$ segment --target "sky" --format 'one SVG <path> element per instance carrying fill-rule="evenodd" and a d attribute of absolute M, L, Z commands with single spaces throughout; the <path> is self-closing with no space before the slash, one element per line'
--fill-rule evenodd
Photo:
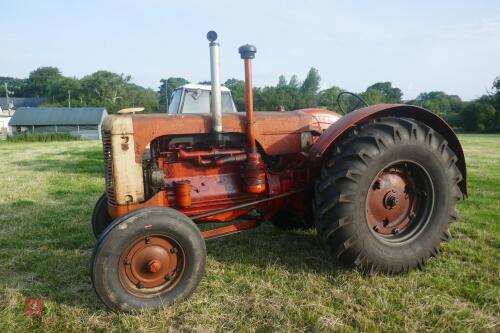
<path fill-rule="evenodd" d="M 161 78 L 179 75 L 194 83 L 210 78 L 207 30 L 217 30 L 221 47 L 221 74 L 223 82 L 229 78 L 243 79 L 243 64 L 236 49 L 247 42 L 258 47 L 254 65 L 254 86 L 275 85 L 281 73 L 288 79 L 295 73 L 301 81 L 311 67 L 317 68 L 322 78 L 321 87 L 339 86 L 349 91 L 360 92 L 375 82 L 390 81 L 404 92 L 403 99 L 412 99 L 422 92 L 437 90 L 459 95 L 463 100 L 471 100 L 487 92 L 496 76 L 500 76 L 500 0 L 412 1 L 297 1 L 293 0 L 211 1 L 124 0 L 120 1 L 92 0 L 80 1 L 60 0 L 29 1 L 19 0 L 0 0 L 0 76 L 27 77 L 32 70 L 42 66 L 57 66 L 66 76 L 79 77 L 104 69 L 133 76 L 132 82 L 157 90 Z"/>

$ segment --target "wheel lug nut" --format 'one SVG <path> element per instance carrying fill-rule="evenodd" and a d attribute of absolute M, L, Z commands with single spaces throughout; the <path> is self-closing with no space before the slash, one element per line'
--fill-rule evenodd
<path fill-rule="evenodd" d="M 172 280 L 172 276 L 170 275 L 165 275 L 165 277 L 164 277 L 166 281 L 168 281 Z"/>
<path fill-rule="evenodd" d="M 373 186 L 374 189 L 377 190 L 381 188 L 380 181 L 375 181 L 374 185 Z"/>
<path fill-rule="evenodd" d="M 151 242 L 151 237 L 146 237 L 145 239 L 145 243 L 148 244 Z"/>
<path fill-rule="evenodd" d="M 141 281 L 139 281 L 136 285 L 136 287 L 140 289 L 144 288 L 144 283 Z"/>
<path fill-rule="evenodd" d="M 415 212 L 414 214 L 413 212 L 409 214 L 409 219 L 410 221 L 414 219 L 415 217 Z"/>
<path fill-rule="evenodd" d="M 373 229 L 375 232 L 379 232 L 379 228 L 376 224 L 373 228 Z"/>
<path fill-rule="evenodd" d="M 178 249 L 174 247 L 170 249 L 170 252 L 174 254 L 177 253 L 178 253 Z"/>
<path fill-rule="evenodd" d="M 397 228 L 396 228 L 392 230 L 392 234 L 398 234 L 399 233 L 399 229 Z"/>

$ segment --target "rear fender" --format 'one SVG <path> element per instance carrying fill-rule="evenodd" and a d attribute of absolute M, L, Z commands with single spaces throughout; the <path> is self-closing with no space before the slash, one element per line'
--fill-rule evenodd
<path fill-rule="evenodd" d="M 435 114 L 425 109 L 416 106 L 400 104 L 378 104 L 353 111 L 342 117 L 328 128 L 310 148 L 308 151 L 317 157 L 322 158 L 329 149 L 350 129 L 374 119 L 388 116 L 413 118 L 425 124 L 442 135 L 458 158 L 457 165 L 463 177 L 459 184 L 458 184 L 463 194 L 467 196 L 466 173 L 466 167 L 464 155 L 461 145 L 456 135 L 450 126 L 441 118 Z"/>

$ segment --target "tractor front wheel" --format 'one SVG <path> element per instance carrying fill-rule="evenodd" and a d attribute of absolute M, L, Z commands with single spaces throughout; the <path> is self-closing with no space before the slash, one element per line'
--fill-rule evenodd
<path fill-rule="evenodd" d="M 92 231 L 97 239 L 100 235 L 112 221 L 112 219 L 108 212 L 107 197 L 106 193 L 102 193 L 102 194 L 97 201 L 94 208 L 92 216 Z"/>
<path fill-rule="evenodd" d="M 98 296 L 104 304 L 112 310 L 121 311 L 128 311 L 146 308 L 155 309 L 189 297 L 199 284 L 205 272 L 206 251 L 205 242 L 197 226 L 184 214 L 169 208 L 149 207 L 132 212 L 114 221 L 101 236 L 94 249 L 91 264 L 91 275 L 94 288 Z"/>
<path fill-rule="evenodd" d="M 423 267 L 428 257 L 437 255 L 441 241 L 449 239 L 449 224 L 458 217 L 454 206 L 463 196 L 457 184 L 463 179 L 456 165 L 457 158 L 441 135 L 422 123 L 412 119 L 391 117 L 378 120 L 355 129 L 338 145 L 334 147 L 332 157 L 322 165 L 322 175 L 315 188 L 315 221 L 318 232 L 336 259 L 344 264 L 359 266 L 371 272 L 398 273 Z"/>

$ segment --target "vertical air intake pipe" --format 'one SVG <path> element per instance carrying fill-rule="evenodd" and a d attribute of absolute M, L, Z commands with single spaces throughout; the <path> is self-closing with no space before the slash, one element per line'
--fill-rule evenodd
<path fill-rule="evenodd" d="M 245 91 L 246 107 L 247 129 L 247 134 L 249 142 L 250 153 L 256 153 L 256 148 L 254 131 L 253 108 L 253 93 L 252 70 L 252 59 L 255 59 L 256 47 L 248 44 L 247 44 L 240 47 L 239 50 L 242 59 L 244 59 L 245 75 Z"/>
<path fill-rule="evenodd" d="M 209 46 L 210 48 L 210 58 L 211 80 L 211 98 L 210 111 L 212 115 L 212 129 L 217 143 L 222 143 L 222 108 L 221 93 L 220 70 L 219 42 L 216 42 L 218 34 L 214 31 L 209 31 L 207 34 L 207 38 L 210 42 Z"/>
<path fill-rule="evenodd" d="M 239 52 L 243 60 L 244 58 L 245 76 L 245 88 L 247 133 L 249 148 L 248 156 L 245 165 L 244 170 L 245 188 L 248 193 L 263 193 L 266 189 L 266 176 L 264 167 L 264 163 L 261 156 L 257 151 L 254 129 L 253 100 L 252 66 L 252 61 L 255 57 L 256 47 L 248 44 L 239 47 Z"/>

